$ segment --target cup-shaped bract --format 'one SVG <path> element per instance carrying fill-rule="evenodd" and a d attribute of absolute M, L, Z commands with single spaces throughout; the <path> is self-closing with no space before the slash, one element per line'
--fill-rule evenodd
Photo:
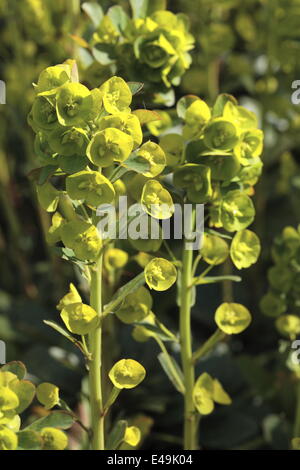
<path fill-rule="evenodd" d="M 213 379 L 213 399 L 216 403 L 224 405 L 229 405 L 233 402 L 232 401 L 230 397 L 224 389 L 222 385 L 217 379 Z"/>
<path fill-rule="evenodd" d="M 232 241 L 230 248 L 230 255 L 232 260 L 234 264 L 238 269 L 247 268 L 254 264 L 257 260 L 259 256 L 261 249 L 260 241 L 257 235 L 253 232 L 247 229 L 236 233 Z"/>
<path fill-rule="evenodd" d="M 66 223 L 66 221 L 59 212 L 55 212 L 52 217 L 52 223 L 50 227 L 46 236 L 46 241 L 51 245 L 55 244 L 61 240 L 61 230 L 62 226 Z"/>
<path fill-rule="evenodd" d="M 271 287 L 279 292 L 286 294 L 296 285 L 294 281 L 295 281 L 295 274 L 289 265 L 286 265 L 285 263 L 281 263 L 271 267 L 268 271 L 267 277 Z"/>
<path fill-rule="evenodd" d="M 225 120 L 221 118 L 215 118 L 205 127 L 204 132 L 204 142 L 207 147 L 211 149 L 218 150 L 228 151 L 233 149 L 239 140 L 237 129 L 233 123 Z"/>
<path fill-rule="evenodd" d="M 230 232 L 238 231 L 242 230 L 246 228 L 253 222 L 255 214 L 255 209 L 252 201 L 249 196 L 243 192 L 239 190 L 232 190 L 227 193 L 223 198 L 221 204 L 221 208 L 220 215 L 222 224 L 224 228 Z"/>
<path fill-rule="evenodd" d="M 113 202 L 115 195 L 115 191 L 111 182 L 103 175 L 96 171 L 82 171 L 66 177 L 66 190 L 71 199 L 85 201 L 89 205 L 95 207 L 99 206 L 101 204 L 109 204 Z"/>
<path fill-rule="evenodd" d="M 132 359 L 122 359 L 115 364 L 111 369 L 109 373 L 109 377 L 115 387 L 119 389 L 131 389 L 139 385 L 144 379 L 146 375 L 146 372 L 143 366 L 138 362 Z"/>
<path fill-rule="evenodd" d="M 104 264 L 106 269 L 110 271 L 113 270 L 117 269 L 121 269 L 127 264 L 129 257 L 126 251 L 116 248 L 109 248 L 105 251 L 104 256 Z"/>
<path fill-rule="evenodd" d="M 55 94 L 58 88 L 66 83 L 70 82 L 71 72 L 71 67 L 67 64 L 60 64 L 55 66 L 49 67 L 42 71 L 39 77 L 36 90 L 39 95 L 50 96 Z"/>
<path fill-rule="evenodd" d="M 146 282 L 149 287 L 157 291 L 164 291 L 168 289 L 176 282 L 177 278 L 177 271 L 175 266 L 169 261 L 163 258 L 153 258 L 147 265 L 144 270 Z"/>
<path fill-rule="evenodd" d="M 45 131 L 49 131 L 55 129 L 58 125 L 58 120 L 55 107 L 53 103 L 45 97 L 41 96 L 36 98 L 33 104 L 32 111 L 32 117 L 35 125 L 40 129 Z"/>
<path fill-rule="evenodd" d="M 224 119 L 230 121 L 240 130 L 245 131 L 255 129 L 258 127 L 258 120 L 256 114 L 242 106 L 235 105 L 230 100 L 224 105 L 223 116 Z"/>
<path fill-rule="evenodd" d="M 3 412 L 16 409 L 19 405 L 19 399 L 17 395 L 14 391 L 11 390 L 9 386 L 3 386 L 0 386 L 0 412 Z"/>
<path fill-rule="evenodd" d="M 49 144 L 53 151 L 57 153 L 62 156 L 72 156 L 77 155 L 81 156 L 85 155 L 86 150 L 88 143 L 88 137 L 87 132 L 83 129 L 79 127 L 66 127 L 60 126 L 49 134 Z"/>
<path fill-rule="evenodd" d="M 211 172 L 210 168 L 204 165 L 192 164 L 186 164 L 179 168 L 175 169 L 174 174 L 174 184 L 176 187 L 186 189 L 187 194 L 188 198 L 191 202 L 200 203 L 204 203 L 210 200 L 213 193 L 211 183 Z"/>
<path fill-rule="evenodd" d="M 58 404 L 60 400 L 59 395 L 59 388 L 56 386 L 50 383 L 44 382 L 46 383 L 42 383 L 37 387 L 36 392 L 37 398 L 39 402 L 43 405 L 44 405 L 46 410 L 49 410 Z"/>
<path fill-rule="evenodd" d="M 60 192 L 49 182 L 47 182 L 42 185 L 37 185 L 36 187 L 38 200 L 43 209 L 47 211 L 48 212 L 52 212 L 56 211 L 58 205 Z"/>
<path fill-rule="evenodd" d="M 106 167 L 110 166 L 115 162 L 122 162 L 128 158 L 133 149 L 133 138 L 126 133 L 114 128 L 107 128 L 94 134 L 94 135 L 87 148 L 87 156 L 91 162 L 100 167 Z"/>
<path fill-rule="evenodd" d="M 134 144 L 134 149 L 140 146 L 143 140 L 143 135 L 140 122 L 137 116 L 131 113 L 124 112 L 120 112 L 112 115 L 102 117 L 98 122 L 98 126 L 99 130 L 103 130 L 107 128 L 111 128 L 118 129 L 132 137 Z"/>
<path fill-rule="evenodd" d="M 129 324 L 136 322 L 140 322 L 148 316 L 151 310 L 152 306 L 152 298 L 149 292 L 145 287 L 141 286 L 140 288 L 133 292 L 127 295 L 120 307 L 116 312 L 117 317 L 123 322 Z"/>
<path fill-rule="evenodd" d="M 130 89 L 126 82 L 121 78 L 116 76 L 111 78 L 101 85 L 100 90 L 103 94 L 103 104 L 106 111 L 110 114 L 114 114 L 119 112 L 130 111 L 129 107 L 132 101 L 132 94 Z"/>
<path fill-rule="evenodd" d="M 66 448 L 68 444 L 68 439 L 65 433 L 59 429 L 48 427 L 44 427 L 46 428 L 43 428 L 40 434 L 42 441 L 43 450 L 52 450 L 50 451 L 62 450 L 66 449 Z"/>
<path fill-rule="evenodd" d="M 185 139 L 193 139 L 198 138 L 201 134 L 205 125 L 208 123 L 211 118 L 211 112 L 209 107 L 204 101 L 200 99 L 196 99 L 187 109 L 185 113 L 185 125 L 183 129 L 183 135 Z"/>
<path fill-rule="evenodd" d="M 289 314 L 290 315 L 283 315 L 277 318 L 276 321 L 276 327 L 279 332 L 280 333 L 284 336 L 289 338 L 291 340 L 295 340 L 296 338 L 300 333 L 300 319 L 298 316 Z"/>
<path fill-rule="evenodd" d="M 18 439 L 16 434 L 12 430 L 5 426 L 5 427 L 0 426 L 0 450 L 7 450 L 9 451 L 16 450 L 18 445 Z"/>
<path fill-rule="evenodd" d="M 203 235 L 203 243 L 200 252 L 205 262 L 211 265 L 218 265 L 223 263 L 227 258 L 229 254 L 229 248 L 227 242 L 222 238 L 216 235 L 209 234 L 208 232 Z"/>
<path fill-rule="evenodd" d="M 137 156 L 139 160 L 144 161 L 149 165 L 149 169 L 141 174 L 147 177 L 154 177 L 160 174 L 164 169 L 166 165 L 166 159 L 165 154 L 161 147 L 154 142 L 148 141 L 140 147 L 137 151 Z"/>
<path fill-rule="evenodd" d="M 83 260 L 95 261 L 100 252 L 102 245 L 102 241 L 96 227 L 89 223 L 82 220 L 73 220 L 62 226 L 61 233 L 62 240 L 65 246 L 72 249 L 78 259 Z"/>
<path fill-rule="evenodd" d="M 130 426 L 126 428 L 124 439 L 124 442 L 129 445 L 133 447 L 136 447 L 139 443 L 141 439 L 141 432 L 139 428 L 135 426 Z"/>
<path fill-rule="evenodd" d="M 212 377 L 206 373 L 202 373 L 199 377 L 195 383 L 193 390 L 193 398 L 194 404 L 198 412 L 203 415 L 207 415 L 211 413 L 214 409 L 213 392 L 214 386 Z"/>
<path fill-rule="evenodd" d="M 83 125 L 91 119 L 93 108 L 93 100 L 92 95 L 89 89 L 80 83 L 67 83 L 58 90 L 56 97 L 56 107 L 59 123 L 64 126 L 78 126 Z"/>
<path fill-rule="evenodd" d="M 174 211 L 174 207 L 172 197 L 168 191 L 156 180 L 149 180 L 144 185 L 141 198 L 141 202 L 147 213 L 151 216 L 158 219 L 167 219 L 171 217 Z"/>
<path fill-rule="evenodd" d="M 73 303 L 65 306 L 62 310 L 60 315 L 65 324 L 69 331 L 75 334 L 80 335 L 85 335 L 89 333 L 94 330 L 97 326 L 99 319 L 97 313 L 93 308 L 88 305 L 81 303 Z"/>
<path fill-rule="evenodd" d="M 56 308 L 61 311 L 63 308 L 70 304 L 79 303 L 82 301 L 81 297 L 76 288 L 72 283 L 70 283 L 69 290 L 69 292 L 61 299 Z"/>
<path fill-rule="evenodd" d="M 263 150 L 263 132 L 259 129 L 253 129 L 243 133 L 240 137 L 240 141 L 239 142 L 234 149 L 234 151 L 242 165 L 248 165 L 256 158 L 260 157 Z"/>
<path fill-rule="evenodd" d="M 229 335 L 234 334 L 238 334 L 244 331 L 248 327 L 251 322 L 251 315 L 248 309 L 242 305 L 237 303 L 222 303 L 218 308 L 215 313 L 215 320 L 218 326 L 224 333 Z"/>
<path fill-rule="evenodd" d="M 184 140 L 182 136 L 178 134 L 172 134 L 174 133 L 161 136 L 159 142 L 160 146 L 163 150 L 165 154 L 166 160 L 166 164 L 171 167 L 177 166 L 181 163 L 184 146 Z"/>

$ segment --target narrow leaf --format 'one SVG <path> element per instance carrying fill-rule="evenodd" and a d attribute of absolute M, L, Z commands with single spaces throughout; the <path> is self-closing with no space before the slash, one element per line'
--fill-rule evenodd
<path fill-rule="evenodd" d="M 104 16 L 103 11 L 99 4 L 94 2 L 86 2 L 82 4 L 82 8 L 87 15 L 91 20 L 96 29 L 98 27 L 103 17 Z"/>
<path fill-rule="evenodd" d="M 144 83 L 140 82 L 127 82 L 127 84 L 129 87 L 133 95 L 137 94 L 138 93 L 143 89 L 144 85 Z"/>
<path fill-rule="evenodd" d="M 83 344 L 71 335 L 68 331 L 63 328 L 58 324 L 52 321 L 44 320 L 43 322 L 47 325 L 55 330 L 70 341 L 71 342 L 77 347 L 79 348 L 82 353 L 86 356 L 86 352 L 84 349 Z"/>
<path fill-rule="evenodd" d="M 163 369 L 170 380 L 178 392 L 179 391 L 180 393 L 184 393 L 183 374 L 179 366 L 173 357 L 170 356 L 162 352 L 158 355 L 158 359 Z"/>
<path fill-rule="evenodd" d="M 145 283 L 145 279 L 144 272 L 142 272 L 129 282 L 119 289 L 108 304 L 104 306 L 104 310 L 103 315 L 106 315 L 110 313 L 113 313 L 118 305 L 123 301 L 128 294 L 133 292 L 136 290 Z"/>
<path fill-rule="evenodd" d="M 74 417 L 69 413 L 65 411 L 53 411 L 46 416 L 35 421 L 25 428 L 28 430 L 33 430 L 39 432 L 45 427 L 53 427 L 61 429 L 69 429 L 75 421 Z"/>
<path fill-rule="evenodd" d="M 238 276 L 229 275 L 225 275 L 223 276 L 212 276 L 196 279 L 195 280 L 194 285 L 198 285 L 209 284 L 226 281 L 239 282 L 241 282 L 242 278 Z"/>
<path fill-rule="evenodd" d="M 106 445 L 106 450 L 116 450 L 120 445 L 124 439 L 125 433 L 127 426 L 127 421 L 123 420 L 121 420 L 117 422 L 117 423 L 113 428 L 111 432 L 108 437 Z"/>

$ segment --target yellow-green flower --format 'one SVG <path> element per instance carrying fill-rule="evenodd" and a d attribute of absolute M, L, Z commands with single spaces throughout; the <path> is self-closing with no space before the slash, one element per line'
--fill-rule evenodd
<path fill-rule="evenodd" d="M 203 244 L 200 252 L 205 262 L 211 265 L 218 265 L 223 263 L 227 258 L 229 254 L 229 250 L 228 246 L 226 242 L 223 238 L 206 233 L 203 236 Z"/>
<path fill-rule="evenodd" d="M 44 427 L 46 428 L 43 428 L 40 434 L 42 439 L 43 445 L 43 450 L 65 450 L 68 444 L 68 439 L 65 433 L 62 431 L 58 429 L 49 427 Z"/>
<path fill-rule="evenodd" d="M 158 181 L 154 180 L 149 180 L 144 185 L 141 198 L 141 202 L 144 207 L 146 212 L 153 217 L 159 219 L 166 219 L 171 217 L 174 211 L 174 207 L 172 198 L 170 194 Z"/>
<path fill-rule="evenodd" d="M 98 166 L 103 167 L 111 166 L 115 162 L 122 162 L 128 158 L 132 151 L 134 144 L 133 139 L 130 135 L 115 128 L 107 128 L 96 133 L 93 137 L 87 148 L 87 156 L 91 162 Z"/>
<path fill-rule="evenodd" d="M 127 445 L 128 444 L 133 447 L 136 447 L 139 443 L 141 439 L 141 432 L 139 428 L 135 426 L 130 426 L 128 427 L 127 427 L 125 432 L 124 441 Z"/>
<path fill-rule="evenodd" d="M 90 119 L 93 106 L 93 100 L 92 95 L 89 89 L 80 83 L 67 83 L 60 88 L 56 96 L 56 107 L 58 119 L 61 125 L 66 126 L 78 126 L 82 125 Z"/>
<path fill-rule="evenodd" d="M 144 271 L 145 275 L 146 282 L 151 289 L 158 291 L 164 291 L 168 289 L 176 282 L 177 276 L 177 271 L 175 267 L 172 263 L 167 260 L 163 258 L 153 258 L 147 265 Z"/>
<path fill-rule="evenodd" d="M 37 398 L 41 404 L 43 404 L 47 410 L 51 409 L 59 403 L 59 388 L 56 386 L 50 383 L 45 382 L 39 385 L 36 390 Z"/>
<path fill-rule="evenodd" d="M 202 203 L 206 202 L 211 198 L 213 193 L 211 183 L 211 171 L 209 167 L 204 165 L 189 163 L 191 164 L 186 164 L 174 170 L 174 185 L 179 188 L 185 189 L 187 193 L 188 199 L 192 202 L 198 203 Z"/>
<path fill-rule="evenodd" d="M 16 409 L 19 405 L 19 399 L 17 395 L 11 390 L 9 386 L 0 386 L 0 411 L 7 411 Z"/>
<path fill-rule="evenodd" d="M 121 306 L 117 311 L 116 314 L 119 319 L 125 323 L 129 323 L 128 324 L 141 321 L 148 316 L 150 311 L 152 307 L 152 298 L 149 292 L 145 287 L 141 286 L 141 287 L 132 293 L 128 294 Z"/>
<path fill-rule="evenodd" d="M 62 240 L 65 246 L 72 249 L 77 257 L 82 260 L 87 260 L 94 261 L 99 254 L 102 246 L 102 242 L 96 227 L 84 221 L 80 220 L 74 220 L 67 223 L 62 227 L 61 232 Z"/>
<path fill-rule="evenodd" d="M 204 132 L 204 142 L 207 147 L 211 149 L 216 149 L 225 151 L 232 150 L 239 140 L 237 130 L 234 124 L 221 118 L 215 118 L 205 127 Z"/>
<path fill-rule="evenodd" d="M 160 137 L 159 143 L 161 147 L 165 153 L 166 158 L 166 162 L 168 166 L 175 166 L 181 163 L 184 145 L 184 140 L 182 136 L 178 134 L 172 134 L 168 134 Z"/>
<path fill-rule="evenodd" d="M 261 249 L 260 241 L 257 235 L 253 232 L 249 230 L 241 230 L 243 231 L 237 232 L 232 241 L 230 249 L 230 254 L 233 262 L 238 269 L 247 268 L 256 262 L 259 256 Z"/>
<path fill-rule="evenodd" d="M 134 149 L 140 146 L 143 140 L 143 135 L 140 123 L 138 117 L 133 114 L 125 112 L 122 112 L 107 116 L 101 118 L 98 124 L 99 130 L 103 130 L 109 128 L 119 129 L 121 131 L 129 135 L 133 139 L 134 143 Z"/>
<path fill-rule="evenodd" d="M 97 326 L 99 319 L 97 313 L 93 308 L 88 305 L 81 303 L 73 303 L 65 306 L 61 312 L 61 317 L 69 331 L 75 334 L 81 335 L 85 335 L 94 330 Z"/>
<path fill-rule="evenodd" d="M 161 147 L 154 142 L 148 141 L 137 151 L 137 155 L 140 160 L 145 162 L 149 165 L 149 169 L 141 174 L 147 177 L 154 177 L 160 174 L 164 169 L 166 165 L 166 159 L 165 154 Z"/>
<path fill-rule="evenodd" d="M 72 283 L 70 283 L 69 290 L 69 291 L 60 301 L 56 308 L 61 311 L 62 309 L 68 305 L 76 303 L 80 303 L 82 301 L 81 297 L 76 288 Z"/>
<path fill-rule="evenodd" d="M 129 87 L 125 81 L 121 78 L 116 76 L 111 78 L 101 85 L 100 90 L 103 94 L 103 104 L 105 109 L 108 113 L 113 114 L 120 112 L 126 111 L 130 111 L 129 107 L 132 101 L 132 94 Z"/>
<path fill-rule="evenodd" d="M 238 334 L 244 331 L 248 327 L 251 322 L 251 315 L 248 309 L 242 305 L 237 303 L 222 303 L 218 308 L 215 313 L 215 320 L 219 328 L 225 333 L 229 335 L 234 334 Z"/>
<path fill-rule="evenodd" d="M 300 333 L 300 319 L 298 316 L 294 315 L 283 315 L 276 319 L 276 326 L 278 330 L 283 336 L 287 337 L 291 340 L 294 340 Z"/>
<path fill-rule="evenodd" d="M 113 202 L 115 195 L 115 191 L 111 182 L 104 176 L 98 172 L 94 171 L 82 171 L 66 177 L 66 189 L 71 199 L 85 201 L 89 205 L 96 207 L 102 204 L 109 204 Z"/>
<path fill-rule="evenodd" d="M 60 64 L 55 66 L 49 67 L 42 71 L 39 77 L 36 90 L 39 95 L 51 95 L 55 94 L 58 88 L 68 82 L 70 82 L 71 70 L 69 64 Z"/>
<path fill-rule="evenodd" d="M 130 359 L 122 359 L 115 364 L 112 368 L 109 373 L 109 377 L 115 387 L 119 389 L 130 389 L 135 387 L 141 383 L 145 379 L 146 372 L 143 366 L 138 362 L 134 360 Z"/>

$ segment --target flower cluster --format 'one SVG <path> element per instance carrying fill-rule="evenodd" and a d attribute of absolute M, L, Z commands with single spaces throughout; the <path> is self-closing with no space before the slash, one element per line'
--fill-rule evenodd
<path fill-rule="evenodd" d="M 276 318 L 276 326 L 280 334 L 290 339 L 295 339 L 300 333 L 300 315 L 299 305 L 300 283 L 300 230 L 289 226 L 284 228 L 281 235 L 276 238 L 272 250 L 272 256 L 274 264 L 268 271 L 269 290 L 260 301 L 260 308 L 264 314 Z"/>
<path fill-rule="evenodd" d="M 190 67 L 191 59 L 189 52 L 194 46 L 194 38 L 189 32 L 188 18 L 183 14 L 177 14 L 149 5 L 148 9 L 141 6 L 138 12 L 133 4 L 133 18 L 129 17 L 125 11 L 119 6 L 110 8 L 106 14 L 99 15 L 99 22 L 90 42 L 92 49 L 93 55 L 99 66 L 103 68 L 103 73 L 107 68 L 114 73 L 120 73 L 128 79 L 134 81 L 145 81 L 151 92 L 157 94 L 167 92 L 171 87 L 179 85 L 182 75 Z M 87 13 L 91 15 L 91 11 L 86 7 Z M 91 19 L 95 25 L 95 16 Z M 141 5 L 149 2 L 140 2 Z"/>
<path fill-rule="evenodd" d="M 59 411 L 52 414 L 47 414 L 47 411 L 59 404 L 59 389 L 50 383 L 45 383 L 41 384 L 36 388 L 32 382 L 24 379 L 26 372 L 25 366 L 19 362 L 12 362 L 7 364 L 0 369 L 0 450 L 64 450 L 68 444 L 68 440 L 66 434 L 59 427 L 70 427 L 73 421 L 70 416 L 69 424 L 62 424 L 63 417 Z M 45 417 L 38 419 L 21 430 L 21 421 L 20 414 L 24 412 L 31 404 L 36 394 L 39 403 L 45 406 Z"/>

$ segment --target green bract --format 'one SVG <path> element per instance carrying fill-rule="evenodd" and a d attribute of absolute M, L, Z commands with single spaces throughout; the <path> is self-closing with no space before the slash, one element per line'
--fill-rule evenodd
<path fill-rule="evenodd" d="M 17 436 L 13 431 L 6 427 L 1 427 L 0 425 L 0 450 L 8 450 L 13 451 L 11 450 L 16 450 L 18 445 L 18 440 Z"/>
<path fill-rule="evenodd" d="M 60 126 L 49 134 L 49 144 L 53 151 L 63 156 L 85 155 L 86 150 L 88 143 L 88 136 L 87 132 L 83 129 L 78 127 L 64 127 Z"/>
<path fill-rule="evenodd" d="M 231 404 L 231 400 L 228 394 L 226 393 L 221 384 L 217 379 L 213 379 L 208 373 L 204 373 L 199 376 L 194 386 L 193 393 L 193 400 L 198 412 L 203 415 L 207 415 L 211 413 L 214 409 L 214 402 L 225 405 Z"/>
<path fill-rule="evenodd" d="M 37 398 L 41 404 L 43 404 L 47 410 L 51 409 L 52 408 L 59 403 L 59 388 L 54 385 L 46 382 L 39 385 L 36 390 Z"/>
<path fill-rule="evenodd" d="M 176 187 L 186 189 L 188 198 L 191 202 L 200 203 L 206 202 L 211 199 L 212 195 L 211 176 L 211 172 L 210 168 L 204 165 L 191 164 L 187 164 L 177 169 L 174 172 L 174 184 Z"/>
<path fill-rule="evenodd" d="M 52 95 L 56 92 L 59 87 L 68 82 L 70 82 L 70 78 L 71 74 L 70 66 L 66 64 L 60 64 L 60 65 L 49 67 L 42 71 L 39 77 L 36 90 L 39 95 Z"/>
<path fill-rule="evenodd" d="M 146 288 L 142 286 L 137 290 L 127 296 L 121 306 L 117 311 L 116 314 L 119 319 L 125 323 L 129 323 L 128 324 L 141 321 L 148 316 L 151 310 L 152 306 L 152 298 L 149 292 Z"/>
<path fill-rule="evenodd" d="M 154 121 L 147 124 L 147 126 L 151 134 L 155 136 L 159 136 L 168 130 L 172 125 L 172 120 L 170 115 L 167 111 L 154 110 L 155 114 L 156 112 L 160 118 L 160 119 Z"/>
<path fill-rule="evenodd" d="M 224 105 L 223 115 L 224 119 L 228 120 L 235 124 L 239 128 L 245 131 L 251 129 L 251 130 L 257 128 L 258 122 L 256 115 L 252 112 L 241 106 L 237 106 L 230 101 L 229 101 Z"/>
<path fill-rule="evenodd" d="M 55 107 L 46 97 L 37 97 L 33 104 L 32 113 L 33 120 L 37 127 L 46 131 L 54 129 L 58 124 L 58 120 Z"/>
<path fill-rule="evenodd" d="M 219 328 L 225 333 L 229 335 L 234 334 L 238 334 L 245 330 L 249 325 L 251 321 L 251 317 L 250 313 L 247 308 L 240 304 L 236 303 L 223 303 L 217 308 L 215 315 L 215 320 Z"/>
<path fill-rule="evenodd" d="M 148 141 L 137 151 L 137 155 L 139 160 L 144 161 L 149 165 L 149 170 L 142 173 L 145 177 L 154 177 L 160 174 L 164 169 L 166 165 L 166 159 L 165 154 L 161 147 L 154 142 Z"/>
<path fill-rule="evenodd" d="M 115 161 L 122 162 L 128 158 L 133 149 L 133 138 L 126 133 L 114 128 L 107 128 L 102 131 L 97 132 L 89 144 L 87 150 L 87 155 L 91 162 L 98 166 L 105 167 L 112 165 Z"/>
<path fill-rule="evenodd" d="M 67 447 L 68 443 L 68 439 L 65 433 L 61 430 L 49 427 L 42 428 L 41 435 L 43 443 L 43 449 L 46 450 L 63 450 Z"/>
<path fill-rule="evenodd" d="M 205 125 L 211 118 L 211 113 L 210 109 L 206 103 L 202 100 L 196 99 L 187 109 L 185 113 L 185 125 L 183 131 L 183 136 L 187 139 L 195 138 L 200 137 L 202 131 Z"/>
<path fill-rule="evenodd" d="M 71 283 L 70 285 L 69 292 L 62 298 L 57 306 L 58 311 L 59 310 L 61 310 L 65 307 L 70 304 L 79 303 L 82 301 L 80 295 L 77 290 L 75 286 Z"/>
<path fill-rule="evenodd" d="M 61 317 L 70 332 L 80 335 L 86 335 L 91 331 L 95 329 L 98 323 L 98 316 L 96 311 L 91 307 L 82 303 L 74 303 L 65 306 L 60 313 Z"/>
<path fill-rule="evenodd" d="M 141 199 L 141 202 L 144 207 L 146 212 L 153 217 L 159 219 L 167 219 L 171 217 L 174 211 L 173 201 L 170 194 L 158 181 L 154 180 L 150 180 L 146 182 L 143 188 Z"/>
<path fill-rule="evenodd" d="M 177 276 L 177 272 L 175 266 L 167 260 L 163 258 L 153 258 L 147 265 L 145 269 L 145 276 L 146 282 L 151 289 L 158 291 L 164 291 L 168 289 L 176 282 Z"/>
<path fill-rule="evenodd" d="M 52 218 L 52 224 L 50 228 L 49 229 L 46 239 L 49 244 L 54 244 L 60 241 L 61 239 L 61 230 L 62 226 L 66 223 L 66 221 L 61 215 L 59 212 L 55 212 L 55 213 Z"/>
<path fill-rule="evenodd" d="M 138 362 L 134 360 L 130 359 L 122 359 L 115 364 L 112 368 L 109 373 L 109 377 L 115 387 L 119 389 L 130 389 L 135 387 L 141 383 L 145 379 L 146 372 L 143 366 Z"/>
<path fill-rule="evenodd" d="M 203 243 L 200 252 L 205 262 L 211 265 L 218 265 L 223 263 L 227 258 L 229 254 L 229 249 L 227 244 L 225 240 L 218 236 L 205 233 L 203 237 Z"/>
<path fill-rule="evenodd" d="M 240 137 L 240 141 L 235 148 L 234 151 L 238 158 L 240 162 L 244 165 L 248 165 L 250 160 L 258 157 L 261 155 L 263 148 L 263 132 L 258 129 L 252 129 L 254 130 L 244 132 Z"/>
<path fill-rule="evenodd" d="M 87 204 L 95 207 L 107 203 L 112 203 L 114 199 L 115 195 L 114 187 L 106 177 L 95 171 L 83 171 L 67 177 L 66 182 L 66 189 L 70 197 L 75 200 L 84 200 Z"/>
<path fill-rule="evenodd" d="M 287 307 L 286 302 L 283 296 L 279 293 L 272 292 L 270 291 L 261 299 L 260 304 L 260 308 L 263 313 L 268 316 L 271 316 L 276 317 L 280 315 L 286 311 Z"/>
<path fill-rule="evenodd" d="M 293 340 L 300 334 L 300 319 L 298 316 L 294 315 L 283 315 L 276 319 L 276 326 L 278 330 L 282 335 L 287 337 Z"/>
<path fill-rule="evenodd" d="M 65 246 L 72 249 L 77 257 L 82 260 L 95 260 L 99 253 L 102 246 L 102 242 L 96 227 L 92 225 L 87 222 L 79 220 L 74 220 L 63 225 L 61 230 L 61 234 L 62 240 Z"/>
<path fill-rule="evenodd" d="M 260 243 L 259 239 L 255 233 L 249 230 L 242 230 L 235 235 L 232 241 L 230 249 L 230 254 L 233 262 L 238 269 L 247 268 L 256 262 L 259 256 L 261 249 Z"/>
<path fill-rule="evenodd" d="M 227 151 L 232 150 L 237 143 L 238 139 L 237 130 L 234 124 L 221 118 L 216 118 L 207 125 L 204 130 L 204 142 L 207 147 L 211 149 L 215 149 Z"/>
<path fill-rule="evenodd" d="M 123 268 L 127 263 L 129 258 L 128 254 L 124 251 L 120 249 L 114 248 L 110 248 L 105 251 L 104 258 L 104 262 L 106 269 L 110 270 L 119 269 Z"/>
<path fill-rule="evenodd" d="M 100 90 L 103 94 L 103 104 L 105 109 L 108 113 L 112 114 L 125 111 L 130 111 L 129 107 L 132 101 L 132 94 L 129 87 L 123 79 L 119 77 L 113 77 L 106 81 L 100 88 Z"/>
<path fill-rule="evenodd" d="M 168 134 L 160 137 L 160 147 L 161 147 L 165 153 L 166 161 L 167 166 L 175 166 L 181 163 L 182 156 L 184 145 L 184 141 L 183 137 L 177 134 Z"/>
<path fill-rule="evenodd" d="M 244 193 L 238 190 L 234 190 L 227 193 L 224 197 L 221 204 L 221 210 L 220 215 L 222 224 L 224 228 L 230 232 L 242 230 L 249 226 L 254 220 L 255 210 L 252 202 L 250 198 Z"/>
<path fill-rule="evenodd" d="M 139 428 L 135 426 L 131 426 L 126 428 L 124 439 L 124 442 L 130 445 L 131 446 L 135 447 L 139 444 L 141 437 L 141 432 Z"/>
<path fill-rule="evenodd" d="M 119 112 L 121 113 L 116 113 L 110 116 L 106 116 L 101 118 L 98 123 L 99 130 L 103 130 L 107 128 L 113 128 L 118 129 L 123 132 L 131 136 L 134 142 L 134 148 L 137 148 L 142 143 L 143 137 L 141 126 L 138 117 L 133 114 L 131 114 L 124 112 Z"/>
<path fill-rule="evenodd" d="M 88 88 L 78 83 L 68 83 L 60 88 L 56 96 L 56 107 L 58 119 L 61 125 L 66 126 L 79 126 L 90 120 L 93 109 L 93 100 L 92 95 Z"/>

